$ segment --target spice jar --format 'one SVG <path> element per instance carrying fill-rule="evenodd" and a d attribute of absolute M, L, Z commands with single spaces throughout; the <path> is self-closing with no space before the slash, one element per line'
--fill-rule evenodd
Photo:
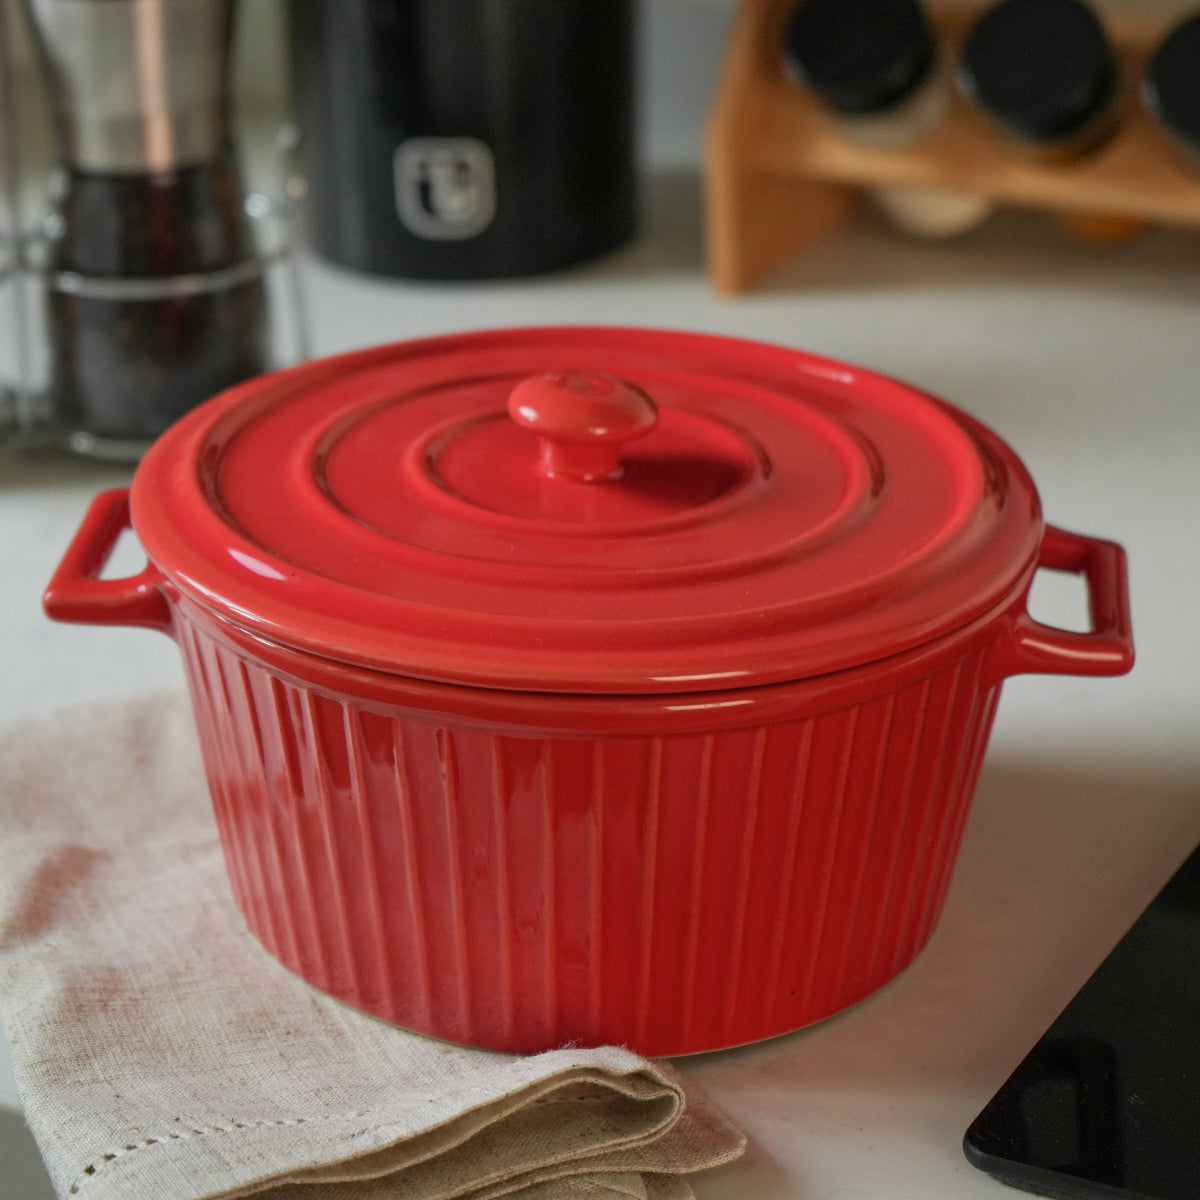
<path fill-rule="evenodd" d="M 845 136 L 863 144 L 884 149 L 900 148 L 917 140 L 941 121 L 948 99 L 944 78 L 939 74 L 936 42 L 927 19 L 916 0 L 802 0 L 793 8 L 783 36 L 783 65 L 791 77 L 819 97 L 837 118 Z"/>
<path fill-rule="evenodd" d="M 1017 146 L 1040 160 L 1071 160 L 1098 147 L 1116 128 L 1117 65 L 1104 30 L 1094 13 L 1080 0 L 1001 0 L 975 23 L 964 42 L 958 74 L 959 84 L 968 98 L 1003 129 Z"/>
<path fill-rule="evenodd" d="M 1191 169 L 1200 171 L 1200 12 L 1188 17 L 1172 28 L 1158 46 L 1147 65 L 1142 86 L 1143 101 L 1159 125 L 1183 153 Z"/>
<path fill-rule="evenodd" d="M 266 368 L 267 316 L 262 260 L 255 254 L 231 135 L 230 59 L 236 0 L 26 0 L 54 107 L 60 154 L 47 226 L 46 298 L 50 367 L 49 391 L 55 419 L 76 451 L 114 458 L 133 457 L 195 403 Z"/>
<path fill-rule="evenodd" d="M 1046 165 L 1073 161 L 1100 148 L 1118 127 L 1118 74 L 1115 56 L 1100 20 L 1082 0 L 1002 0 L 979 18 L 964 41 L 958 73 L 959 86 L 967 97 L 1004 132 L 1020 153 Z M 1142 227 L 1141 220 L 1123 215 L 1080 211 L 1061 214 L 1060 222 L 1071 235 L 1091 244 L 1110 244 L 1126 240 Z"/>
<path fill-rule="evenodd" d="M 947 111 L 951 86 L 932 28 L 918 0 L 800 0 L 792 10 L 784 32 L 782 55 L 785 72 L 819 98 L 846 138 L 871 149 L 896 150 L 915 143 L 939 124 Z M 905 231 L 923 237 L 954 236 L 978 225 L 992 209 L 987 198 L 942 189 L 888 188 L 875 193 L 879 206 L 892 223 Z"/>

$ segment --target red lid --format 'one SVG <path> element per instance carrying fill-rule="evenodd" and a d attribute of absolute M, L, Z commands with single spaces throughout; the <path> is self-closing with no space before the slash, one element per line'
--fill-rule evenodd
<path fill-rule="evenodd" d="M 244 629 L 321 655 L 415 677 L 501 688 L 590 693 L 706 690 L 802 678 L 893 655 L 956 629 L 1009 600 L 1031 570 L 1042 528 L 1036 491 L 1016 456 L 986 429 L 947 406 L 896 382 L 789 350 L 706 336 L 613 329 L 533 329 L 430 339 L 315 362 L 223 393 L 176 424 L 151 450 L 134 478 L 133 523 L 151 560 L 187 595 Z"/>

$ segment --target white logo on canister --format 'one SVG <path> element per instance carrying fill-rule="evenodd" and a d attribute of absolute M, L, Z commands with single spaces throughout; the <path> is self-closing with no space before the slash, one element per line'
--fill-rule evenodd
<path fill-rule="evenodd" d="M 398 146 L 394 158 L 394 181 L 398 214 L 405 227 L 416 236 L 431 240 L 461 240 L 477 236 L 492 223 L 496 205 L 494 159 L 490 147 L 474 138 L 412 138 Z"/>

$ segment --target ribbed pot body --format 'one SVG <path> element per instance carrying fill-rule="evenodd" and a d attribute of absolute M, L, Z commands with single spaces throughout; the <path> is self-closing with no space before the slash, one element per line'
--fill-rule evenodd
<path fill-rule="evenodd" d="M 453 703 L 472 689 L 434 688 L 417 703 L 356 679 L 339 690 L 337 668 L 274 663 L 216 624 L 182 610 L 174 627 L 186 660 L 206 768 L 233 889 L 250 928 L 273 955 L 316 987 L 389 1022 L 451 1041 L 511 1052 L 535 1052 L 570 1042 L 625 1044 L 648 1056 L 672 1055 L 732 1046 L 800 1028 L 857 1002 L 899 973 L 927 942 L 943 904 L 1001 687 L 988 671 L 988 631 L 904 671 L 860 671 L 850 688 L 796 686 L 794 703 L 717 693 L 645 701 L 656 713 L 632 729 L 617 715 L 624 698 L 531 698 L 488 720 L 485 702 Z"/>

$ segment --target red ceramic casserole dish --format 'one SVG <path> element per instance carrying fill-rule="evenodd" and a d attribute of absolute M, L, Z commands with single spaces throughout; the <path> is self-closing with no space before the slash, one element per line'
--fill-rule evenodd
<path fill-rule="evenodd" d="M 318 987 L 398 1025 L 468 1044 L 524 1053 L 575 1041 L 624 1043 L 650 1056 L 709 1050 L 792 1030 L 848 1006 L 897 974 L 925 944 L 940 912 L 1003 680 L 1021 672 L 1119 675 L 1133 664 L 1124 555 L 1118 546 L 1043 526 L 1034 485 L 1011 449 L 970 417 L 896 382 L 788 350 L 705 336 L 610 329 L 534 329 L 415 341 L 314 363 L 227 391 L 179 422 L 150 450 L 127 492 L 98 496 L 45 595 L 56 619 L 153 627 L 171 633 L 182 649 L 231 886 L 250 927 L 272 953 Z M 1039 567 L 1083 573 L 1091 595 L 1092 633 L 1048 629 L 1028 616 L 1025 597 Z M 145 572 L 124 581 L 97 578 L 115 540 L 130 520 L 149 558 Z"/>

